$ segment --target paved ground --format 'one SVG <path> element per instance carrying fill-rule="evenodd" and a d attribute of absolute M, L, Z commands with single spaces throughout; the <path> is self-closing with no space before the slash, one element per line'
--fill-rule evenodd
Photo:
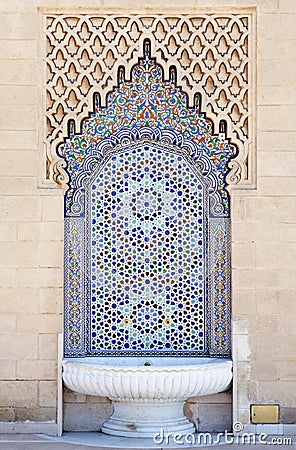
<path fill-rule="evenodd" d="M 149 447 L 146 438 L 143 442 L 143 446 L 135 447 L 136 442 L 132 442 L 132 446 L 128 445 L 115 446 L 116 440 L 120 441 L 122 438 L 112 438 L 108 441 L 103 436 L 103 442 L 108 442 L 107 446 L 97 445 L 97 442 L 101 440 L 96 433 L 69 433 L 60 438 L 42 435 L 14 434 L 4 434 L 0 435 L 0 450 L 83 450 L 81 449 L 90 450 L 94 449 L 101 450 L 122 450 L 130 448 L 134 450 L 155 449 L 163 450 L 171 448 L 179 448 L 186 450 L 205 447 L 197 444 L 188 446 L 184 445 L 186 443 L 174 444 L 173 447 L 164 443 L 158 445 L 154 443 Z M 269 437 L 266 444 L 235 443 L 231 444 L 221 443 L 217 445 L 206 446 L 206 448 L 213 450 L 262 450 L 267 448 L 266 445 L 270 447 L 279 447 L 283 450 L 289 450 L 296 449 L 296 437 L 288 438 L 292 440 L 284 442 L 282 436 L 273 437 Z M 115 439 L 113 445 L 111 439 Z"/>

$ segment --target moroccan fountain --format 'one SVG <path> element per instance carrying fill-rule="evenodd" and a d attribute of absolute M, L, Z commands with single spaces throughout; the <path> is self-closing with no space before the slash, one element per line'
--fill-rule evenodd
<path fill-rule="evenodd" d="M 66 387 L 78 393 L 107 397 L 112 400 L 114 412 L 101 431 L 117 436 L 150 437 L 162 428 L 167 432 L 194 432 L 194 427 L 183 413 L 184 402 L 191 397 L 210 395 L 226 390 L 232 379 L 230 320 L 230 209 L 226 181 L 229 160 L 235 156 L 236 149 L 228 142 L 223 133 L 213 134 L 212 122 L 196 107 L 188 108 L 186 95 L 176 86 L 174 80 L 164 81 L 161 67 L 150 57 L 149 48 L 133 69 L 130 82 L 119 76 L 119 85 L 108 97 L 107 107 L 96 106 L 95 112 L 82 123 L 81 134 L 72 134 L 58 148 L 59 156 L 65 160 L 69 180 L 65 200 L 65 320 L 63 378 Z"/>

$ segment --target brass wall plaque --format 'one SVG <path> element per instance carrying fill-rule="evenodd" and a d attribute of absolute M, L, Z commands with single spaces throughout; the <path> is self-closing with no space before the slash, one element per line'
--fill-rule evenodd
<path fill-rule="evenodd" d="M 251 422 L 255 424 L 263 424 L 261 423 L 270 424 L 275 424 L 279 423 L 279 405 L 251 405 Z"/>

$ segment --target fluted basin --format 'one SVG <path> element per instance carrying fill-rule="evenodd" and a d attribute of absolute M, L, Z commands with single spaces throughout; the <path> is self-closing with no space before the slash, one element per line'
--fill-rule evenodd
<path fill-rule="evenodd" d="M 161 358 L 157 357 L 145 358 L 140 357 L 126 358 L 90 358 L 63 360 L 63 379 L 67 388 L 76 392 L 88 395 L 105 396 L 112 400 L 114 408 L 113 414 L 103 426 L 102 431 L 116 436 L 151 437 L 163 428 L 165 433 L 172 432 L 190 433 L 195 431 L 193 425 L 185 416 L 183 412 L 184 401 L 191 397 L 209 395 L 224 391 L 230 384 L 232 377 L 232 361 L 228 359 L 214 358 Z"/>

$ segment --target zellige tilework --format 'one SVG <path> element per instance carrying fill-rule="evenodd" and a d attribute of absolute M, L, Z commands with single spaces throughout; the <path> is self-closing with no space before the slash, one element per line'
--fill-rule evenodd
<path fill-rule="evenodd" d="M 69 136 L 59 148 L 59 153 L 66 161 L 69 180 L 65 203 L 65 356 L 135 355 L 190 356 L 211 355 L 228 356 L 230 352 L 230 300 L 229 201 L 225 183 L 228 162 L 235 154 L 235 148 L 222 136 L 213 136 L 211 121 L 198 111 L 187 107 L 185 94 L 171 81 L 163 81 L 161 67 L 148 54 L 134 67 L 131 81 L 121 80 L 118 87 L 110 94 L 106 108 L 99 107 L 84 121 L 81 134 Z"/>

